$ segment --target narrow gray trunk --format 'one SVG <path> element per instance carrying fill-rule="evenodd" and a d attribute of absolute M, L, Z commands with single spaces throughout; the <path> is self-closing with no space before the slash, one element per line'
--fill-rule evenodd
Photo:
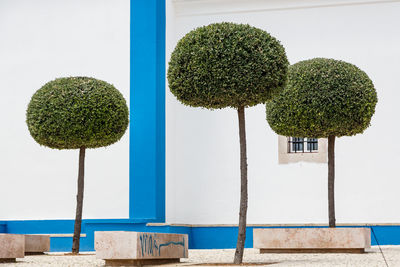
<path fill-rule="evenodd" d="M 329 136 L 328 139 L 328 189 L 329 221 L 329 227 L 333 228 L 336 227 L 335 208 L 334 191 L 335 169 L 335 136 Z"/>
<path fill-rule="evenodd" d="M 85 151 L 85 147 L 81 147 L 79 153 L 79 162 L 78 181 L 77 200 L 76 213 L 73 238 L 72 253 L 79 254 L 80 238 L 81 231 L 82 213 L 83 204 L 84 186 L 84 171 Z"/>
<path fill-rule="evenodd" d="M 234 259 L 234 264 L 241 264 L 243 259 L 243 255 L 245 242 L 246 238 L 246 222 L 248 202 L 247 176 L 247 161 L 246 142 L 245 119 L 245 112 L 244 107 L 239 107 L 238 110 L 239 130 L 240 146 L 240 159 L 241 181 L 240 209 L 239 216 L 239 227 L 238 236 L 235 254 Z"/>

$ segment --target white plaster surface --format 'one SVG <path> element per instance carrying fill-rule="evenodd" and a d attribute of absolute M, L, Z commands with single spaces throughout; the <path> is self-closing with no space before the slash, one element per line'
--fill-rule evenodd
<path fill-rule="evenodd" d="M 115 85 L 129 102 L 129 84 L 130 4 L 129 0 L 34 0 L 0 0 L 0 75 L 1 79 L 0 94 L 0 139 L 3 140 L 0 157 L 0 175 L 1 179 L 0 194 L 0 203 L 9 203 L 0 207 L 0 220 L 7 219 L 73 219 L 75 215 L 78 166 L 78 150 L 58 150 L 42 147 L 31 138 L 25 122 L 25 113 L 32 94 L 47 82 L 58 77 L 82 75 L 89 76 L 104 80 Z M 128 218 L 129 194 L 129 132 L 119 142 L 106 148 L 90 149 L 86 152 L 85 189 L 83 218 Z"/>
<path fill-rule="evenodd" d="M 400 161 L 400 142 L 395 141 L 400 130 L 400 124 L 396 123 L 400 112 L 398 83 L 400 75 L 398 64 L 400 60 L 400 2 L 396 1 L 292 0 L 282 1 L 276 0 L 264 1 L 260 0 L 232 1 L 221 0 L 201 1 L 169 0 L 167 27 L 167 60 L 177 41 L 192 29 L 209 23 L 226 21 L 249 24 L 267 31 L 281 41 L 285 48 L 291 64 L 314 57 L 325 57 L 339 59 L 354 63 L 369 75 L 377 90 L 379 99 L 371 125 L 362 135 L 336 139 L 336 217 L 338 223 L 400 223 L 399 202 L 400 204 L 398 165 Z M 167 90 L 167 163 L 167 223 L 207 224 L 238 224 L 240 184 L 239 157 L 239 143 L 237 113 L 234 109 L 210 110 L 185 106 L 178 102 L 171 93 Z M 249 193 L 248 224 L 286 224 L 328 223 L 327 165 L 304 162 L 278 165 L 278 137 L 267 125 L 264 105 L 246 109 L 248 157 L 248 179 Z"/>
<path fill-rule="evenodd" d="M 253 229 L 253 247 L 263 249 L 298 249 L 321 248 L 334 248 L 345 249 L 370 248 L 371 244 L 371 234 L 369 228 L 285 228 L 277 228 L 275 229 Z"/>
<path fill-rule="evenodd" d="M 337 1 L 294 0 L 282 1 L 240 0 L 182 1 L 167 0 L 167 60 L 177 41 L 186 33 L 196 27 L 214 22 L 229 21 L 250 24 L 268 31 L 283 43 L 291 63 L 314 57 L 329 57 L 352 62 L 368 73 L 377 88 L 379 101 L 371 127 L 362 135 L 339 138 L 336 143 L 336 214 L 338 223 L 399 223 L 400 217 L 396 203 L 400 203 L 398 171 L 400 143 L 395 141 L 400 128 L 397 122 L 400 112 L 398 82 L 399 77 L 400 43 L 400 1 L 343 0 Z M 69 0 L 0 0 L 0 75 L 2 83 L 0 91 L 0 114 L 9 114 L 0 118 L 2 146 L 0 176 L 5 186 L 0 187 L 0 202 L 13 204 L 0 206 L 0 219 L 72 219 L 74 215 L 78 156 L 77 151 L 60 151 L 38 146 L 30 136 L 25 123 L 25 110 L 32 94 L 46 82 L 59 76 L 80 75 L 93 76 L 113 83 L 129 102 L 129 0 Z M 229 224 L 238 222 L 239 194 L 239 143 L 236 111 L 229 109 L 211 111 L 183 106 L 166 90 L 166 168 L 167 222 L 197 224 Z M 249 200 L 248 223 L 327 223 L 327 168 L 325 164 L 302 163 L 279 165 L 277 155 L 278 147 L 276 135 L 268 128 L 263 105 L 246 109 L 249 174 Z M 128 216 L 129 164 L 129 137 L 127 133 L 117 145 L 87 151 L 84 218 L 120 218 Z"/>
<path fill-rule="evenodd" d="M 171 259 L 188 258 L 188 236 L 184 234 L 147 233 L 140 232 L 118 231 L 99 231 L 95 233 L 95 243 L 96 257 L 99 259 Z"/>

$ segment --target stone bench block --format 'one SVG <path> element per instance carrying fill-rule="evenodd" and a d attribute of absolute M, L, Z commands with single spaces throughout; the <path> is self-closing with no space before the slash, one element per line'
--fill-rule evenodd
<path fill-rule="evenodd" d="M 139 265 L 163 263 L 178 262 L 180 258 L 188 258 L 188 236 L 184 234 L 145 233 L 141 232 L 115 231 L 95 232 L 95 243 L 96 257 L 99 259 L 103 259 L 106 261 L 106 265 L 113 266 Z"/>
<path fill-rule="evenodd" d="M 25 246 L 25 239 L 24 235 L 14 234 L 0 234 L 0 262 L 15 262 L 16 257 L 17 258 L 24 258 Z"/>
<path fill-rule="evenodd" d="M 316 253 L 320 252 L 325 253 L 336 253 L 340 252 L 351 253 L 363 253 L 366 248 L 370 248 L 371 244 L 370 228 L 271 228 L 269 229 L 253 229 L 253 247 L 260 249 L 260 253 L 284 253 L 288 252 L 303 253 Z"/>
<path fill-rule="evenodd" d="M 25 254 L 27 255 L 42 254 L 46 252 L 50 251 L 50 236 L 48 235 L 25 235 Z"/>

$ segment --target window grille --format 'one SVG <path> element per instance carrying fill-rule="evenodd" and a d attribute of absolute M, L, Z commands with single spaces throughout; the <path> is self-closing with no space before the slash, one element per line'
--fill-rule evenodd
<path fill-rule="evenodd" d="M 291 153 L 305 153 L 318 152 L 318 139 L 314 138 L 306 138 L 292 137 L 288 137 L 288 152 Z"/>

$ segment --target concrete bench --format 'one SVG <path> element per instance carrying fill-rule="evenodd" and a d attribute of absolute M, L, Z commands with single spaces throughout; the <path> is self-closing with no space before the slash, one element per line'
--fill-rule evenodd
<path fill-rule="evenodd" d="M 181 258 L 188 258 L 188 236 L 184 234 L 146 233 L 142 232 L 114 231 L 108 231 L 106 232 L 95 232 L 95 242 L 96 258 L 105 260 L 106 266 L 138 266 L 150 264 L 158 264 L 179 262 Z"/>
<path fill-rule="evenodd" d="M 18 258 L 24 258 L 25 246 L 25 239 L 24 235 L 14 234 L 0 234 L 0 262 L 4 263 L 5 262 L 15 262 L 17 257 Z"/>
<path fill-rule="evenodd" d="M 260 249 L 260 253 L 364 253 L 366 248 L 370 248 L 371 244 L 370 232 L 370 228 L 272 228 L 268 229 L 253 229 L 253 247 Z"/>
<path fill-rule="evenodd" d="M 50 235 L 25 235 L 25 255 L 37 255 L 44 254 L 44 252 L 46 252 L 50 251 Z"/>

